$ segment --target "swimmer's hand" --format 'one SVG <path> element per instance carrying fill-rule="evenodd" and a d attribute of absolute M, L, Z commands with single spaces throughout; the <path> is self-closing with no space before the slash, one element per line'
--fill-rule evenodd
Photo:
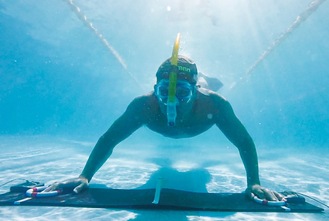
<path fill-rule="evenodd" d="M 254 194 L 256 196 L 260 199 L 265 199 L 269 201 L 281 201 L 285 200 L 283 195 L 274 191 L 272 191 L 257 184 L 255 184 L 247 188 L 245 192 L 247 196 L 248 196 L 251 200 Z"/>
<path fill-rule="evenodd" d="M 68 190 L 77 193 L 77 194 L 81 192 L 85 189 L 88 188 L 88 183 L 89 185 L 88 179 L 82 176 L 77 177 L 79 178 L 74 178 L 62 181 L 63 182 L 56 182 L 51 185 L 44 190 L 46 192 L 52 191 L 59 190 L 67 192 Z"/>

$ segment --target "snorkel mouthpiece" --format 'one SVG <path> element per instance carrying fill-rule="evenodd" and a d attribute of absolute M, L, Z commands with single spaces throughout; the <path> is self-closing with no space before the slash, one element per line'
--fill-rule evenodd
<path fill-rule="evenodd" d="M 168 99 L 167 102 L 167 117 L 168 125 L 171 126 L 175 126 L 175 123 L 177 115 L 176 106 L 178 102 L 177 101 L 176 94 L 177 74 L 178 66 L 177 68 L 178 62 L 178 55 L 180 40 L 180 33 L 178 33 L 175 41 L 172 53 L 171 62 L 171 71 L 169 75 Z"/>

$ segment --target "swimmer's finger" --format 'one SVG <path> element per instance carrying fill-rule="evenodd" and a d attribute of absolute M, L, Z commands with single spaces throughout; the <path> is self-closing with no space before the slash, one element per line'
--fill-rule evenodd
<path fill-rule="evenodd" d="M 79 193 L 86 188 L 87 188 L 88 184 L 84 182 L 82 183 L 73 189 L 73 193 L 74 192 L 78 194 Z"/>
<path fill-rule="evenodd" d="M 281 201 L 285 200 L 285 197 L 281 194 L 277 192 L 273 192 L 275 196 L 276 196 L 279 201 Z"/>

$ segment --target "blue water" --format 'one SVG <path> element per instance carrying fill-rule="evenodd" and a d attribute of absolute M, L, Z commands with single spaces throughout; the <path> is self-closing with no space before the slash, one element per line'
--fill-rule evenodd
<path fill-rule="evenodd" d="M 125 109 L 133 98 L 151 91 L 155 82 L 155 73 L 159 65 L 171 55 L 172 45 L 177 33 L 182 33 L 181 53 L 189 56 L 197 63 L 199 70 L 222 81 L 225 85 L 219 92 L 230 101 L 236 113 L 254 139 L 258 150 L 261 177 L 263 185 L 279 191 L 289 189 L 306 193 L 329 204 L 329 166 L 327 162 L 329 155 L 329 68 L 328 64 L 329 48 L 328 12 L 329 4 L 326 0 L 296 28 L 247 76 L 246 72 L 254 63 L 293 23 L 300 14 L 308 10 L 311 0 L 297 0 L 199 1 L 116 1 L 108 0 L 86 1 L 73 1 L 87 19 L 78 16 L 70 1 L 0 0 L 0 142 L 2 151 L 0 165 L 0 184 L 14 178 L 31 178 L 49 183 L 78 175 L 98 138 Z M 216 127 L 195 138 L 179 140 L 165 138 L 142 127 L 116 148 L 112 157 L 95 176 L 93 182 L 119 188 L 134 188 L 148 184 L 151 176 L 164 168 L 170 186 L 188 190 L 227 191 L 243 191 L 245 187 L 244 169 L 235 148 Z M 71 220 L 75 218 L 90 220 L 202 220 L 256 220 L 265 218 L 269 220 L 324 220 L 328 217 L 327 213 L 319 215 L 228 213 L 201 213 L 104 210 L 100 209 L 0 208 L 0 215 L 7 220 L 49 220 L 54 218 Z M 99 33 L 110 43 L 119 57 L 100 40 Z M 1 187 L 2 191 L 8 190 L 7 186 Z M 194 177 L 204 177 L 195 181 Z"/>

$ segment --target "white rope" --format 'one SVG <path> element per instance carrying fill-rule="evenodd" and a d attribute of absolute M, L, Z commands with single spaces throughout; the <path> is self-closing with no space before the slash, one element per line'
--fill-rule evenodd
<path fill-rule="evenodd" d="M 44 186 L 40 186 L 42 187 L 35 187 L 30 189 L 26 191 L 26 196 L 31 197 L 38 197 L 36 198 L 45 197 L 50 197 L 59 195 L 62 192 L 58 190 L 46 192 L 43 191 L 48 187 Z"/>

